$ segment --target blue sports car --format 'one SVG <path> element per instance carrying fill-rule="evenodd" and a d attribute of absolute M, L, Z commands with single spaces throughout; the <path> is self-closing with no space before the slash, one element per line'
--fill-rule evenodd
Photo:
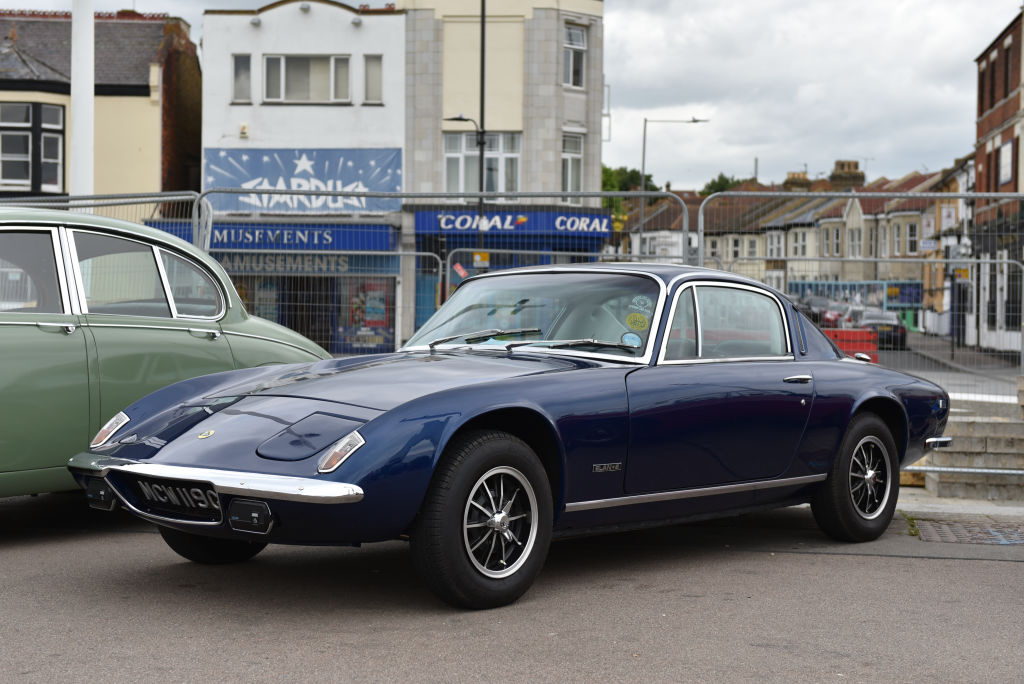
<path fill-rule="evenodd" d="M 69 466 L 95 508 L 123 507 L 156 525 L 172 550 L 197 563 L 246 561 L 270 543 L 343 545 L 406 538 L 418 573 L 440 598 L 459 607 L 484 608 L 508 604 L 525 593 L 540 570 L 553 537 L 700 518 L 807 502 L 824 533 L 848 542 L 874 540 L 887 528 L 896 506 L 900 469 L 951 440 L 941 436 L 949 413 L 949 395 L 931 382 L 845 356 L 779 293 L 758 282 L 715 270 L 664 265 L 589 264 L 509 270 L 469 278 L 403 348 L 395 353 L 225 372 L 176 383 L 149 395 L 115 415 Z"/>

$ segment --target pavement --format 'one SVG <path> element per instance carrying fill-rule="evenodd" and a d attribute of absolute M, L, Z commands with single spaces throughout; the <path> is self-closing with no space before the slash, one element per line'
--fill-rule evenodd
<path fill-rule="evenodd" d="M 961 372 L 975 374 L 999 380 L 1005 380 L 1008 375 L 1013 376 L 1021 374 L 1021 357 L 1019 353 L 998 353 L 977 348 L 964 346 L 952 348 L 948 337 L 908 331 L 907 336 L 907 348 L 912 351 L 936 364 Z"/>
<path fill-rule="evenodd" d="M 945 516 L 986 516 L 994 518 L 1018 518 L 1024 525 L 1024 501 L 1004 501 L 956 498 L 952 497 L 938 497 L 921 487 L 902 486 L 900 491 L 897 509 L 909 515 L 920 514 L 928 515 L 941 514 Z"/>

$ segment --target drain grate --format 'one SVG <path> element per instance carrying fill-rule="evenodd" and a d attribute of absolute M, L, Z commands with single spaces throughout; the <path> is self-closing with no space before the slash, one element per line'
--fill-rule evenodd
<path fill-rule="evenodd" d="M 922 541 L 982 544 L 1024 544 L 1024 522 L 1020 521 L 1003 522 L 990 520 L 938 520 L 916 519 L 915 522 Z"/>

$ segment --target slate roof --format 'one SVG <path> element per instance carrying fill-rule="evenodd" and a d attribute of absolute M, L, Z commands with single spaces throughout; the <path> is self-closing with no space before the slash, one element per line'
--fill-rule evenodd
<path fill-rule="evenodd" d="M 3 47 L 11 47 L 6 52 L 0 47 L 0 80 L 26 80 L 70 83 L 71 61 L 71 13 L 1 10 L 0 15 L 0 36 L 4 37 Z M 165 23 L 178 22 L 188 31 L 188 22 L 162 14 L 142 14 L 131 12 L 97 13 L 95 25 L 95 83 L 99 86 L 149 86 L 149 65 L 154 62 L 162 63 L 164 58 Z"/>

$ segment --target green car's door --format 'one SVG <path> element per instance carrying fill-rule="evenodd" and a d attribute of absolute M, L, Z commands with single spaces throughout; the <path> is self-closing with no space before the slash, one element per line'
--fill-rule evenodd
<path fill-rule="evenodd" d="M 79 317 L 73 314 L 67 294 L 65 270 L 61 261 L 57 229 L 41 228 L 3 227 L 0 231 L 0 497 L 76 488 L 65 466 L 69 457 L 82 450 L 91 436 L 89 382 L 86 336 Z"/>
<path fill-rule="evenodd" d="M 95 342 L 101 423 L 144 395 L 174 382 L 204 374 L 229 370 L 234 367 L 230 348 L 217 321 L 224 311 L 224 295 L 205 271 L 189 260 L 147 242 L 84 230 L 73 230 L 68 232 L 72 239 L 80 297 L 89 334 Z"/>

